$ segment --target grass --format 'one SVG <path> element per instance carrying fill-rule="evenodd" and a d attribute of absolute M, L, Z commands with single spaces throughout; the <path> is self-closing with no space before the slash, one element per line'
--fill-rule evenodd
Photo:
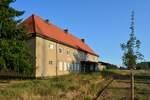
<path fill-rule="evenodd" d="M 129 74 L 130 76 L 130 71 L 128 70 L 114 70 L 110 69 L 102 72 L 94 73 L 87 73 L 81 74 L 83 73 L 74 74 L 76 73 L 63 76 L 56 77 L 45 80 L 44 79 L 38 80 L 1 80 L 0 83 L 0 100 L 29 100 L 80 100 L 91 100 L 96 97 L 97 93 L 103 89 L 108 82 L 110 82 L 111 78 L 111 77 L 115 79 L 112 83 L 104 92 L 99 98 L 99 100 L 126 100 L 130 99 L 130 79 Z M 150 71 L 139 70 L 135 70 L 137 71 L 134 71 L 135 75 L 135 96 L 136 100 L 149 100 L 150 98 Z"/>
<path fill-rule="evenodd" d="M 111 83 L 113 84 L 110 84 L 108 88 L 103 92 L 99 98 L 99 100 L 130 100 L 130 91 L 129 93 L 130 89 L 130 85 L 128 81 L 129 80 L 122 80 L 116 79 L 118 80 L 115 80 Z"/>
<path fill-rule="evenodd" d="M 129 75 L 130 74 L 130 70 L 125 70 L 113 69 L 107 69 L 103 71 L 106 73 L 111 73 L 121 75 Z"/>
<path fill-rule="evenodd" d="M 105 74 L 109 74 L 109 76 L 113 76 L 113 77 L 115 80 L 105 91 L 101 96 L 99 99 L 100 100 L 111 100 L 109 99 L 114 100 L 130 100 L 131 90 L 130 85 L 131 87 L 130 80 L 130 70 L 118 70 L 110 69 L 105 71 Z M 150 100 L 150 70 L 134 70 L 135 80 L 135 100 Z"/>
<path fill-rule="evenodd" d="M 137 73 L 135 77 L 135 96 L 137 100 L 150 100 L 150 70 L 145 70 L 147 71 L 142 70 L 142 71 L 139 72 L 141 73 Z"/>
<path fill-rule="evenodd" d="M 1 85 L 0 92 L 0 98 L 1 100 L 16 99 L 24 99 L 22 100 L 30 99 L 34 100 L 41 99 L 60 100 L 64 100 L 76 99 L 81 100 L 86 99 L 92 99 L 95 95 L 97 91 L 103 87 L 108 80 L 103 79 L 100 73 L 95 73 L 83 74 L 79 73 L 81 74 L 74 74 L 63 76 L 61 76 L 57 78 L 52 78 L 45 80 L 25 80 L 23 81 L 19 80 L 9 81 L 8 84 L 6 80 L 6 82 L 0 81 L 0 87 Z"/>

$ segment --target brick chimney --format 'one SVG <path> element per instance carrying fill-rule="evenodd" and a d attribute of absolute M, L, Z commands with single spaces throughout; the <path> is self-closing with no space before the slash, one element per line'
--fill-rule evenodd
<path fill-rule="evenodd" d="M 85 39 L 81 39 L 82 42 L 85 43 Z"/>
<path fill-rule="evenodd" d="M 67 33 L 68 33 L 68 29 L 64 29 L 64 32 Z"/>
<path fill-rule="evenodd" d="M 46 19 L 45 22 L 48 23 L 49 23 L 49 19 Z"/>

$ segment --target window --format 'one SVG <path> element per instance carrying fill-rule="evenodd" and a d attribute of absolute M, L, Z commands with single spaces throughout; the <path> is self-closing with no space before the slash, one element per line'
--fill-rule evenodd
<path fill-rule="evenodd" d="M 79 63 L 74 63 L 74 69 L 75 71 L 79 71 Z"/>
<path fill-rule="evenodd" d="M 59 62 L 59 70 L 62 71 L 63 69 L 63 63 L 61 62 Z"/>
<path fill-rule="evenodd" d="M 77 71 L 81 70 L 80 69 L 80 64 L 77 64 Z"/>
<path fill-rule="evenodd" d="M 73 64 L 70 64 L 70 71 L 74 70 L 73 69 Z"/>
<path fill-rule="evenodd" d="M 64 62 L 64 71 L 67 71 L 67 63 Z"/>
<path fill-rule="evenodd" d="M 67 67 L 68 72 L 70 69 L 70 64 L 68 62 Z"/>
<path fill-rule="evenodd" d="M 49 48 L 52 49 L 54 48 L 54 45 L 53 44 L 49 44 Z"/>
<path fill-rule="evenodd" d="M 53 64 L 53 61 L 49 61 L 49 64 Z"/>
<path fill-rule="evenodd" d="M 90 67 L 91 72 L 92 71 L 94 70 L 94 66 L 92 64 Z"/>
<path fill-rule="evenodd" d="M 76 71 L 76 63 L 74 63 L 73 66 L 73 71 Z"/>
<path fill-rule="evenodd" d="M 59 53 L 63 53 L 63 49 L 61 48 L 59 48 Z"/>
<path fill-rule="evenodd" d="M 68 54 L 70 53 L 68 49 L 66 52 L 67 55 L 70 55 Z"/>

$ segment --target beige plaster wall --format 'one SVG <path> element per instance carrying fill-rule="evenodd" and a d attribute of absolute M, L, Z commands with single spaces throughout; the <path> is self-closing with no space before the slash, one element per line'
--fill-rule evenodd
<path fill-rule="evenodd" d="M 92 54 L 86 54 L 85 52 L 81 51 L 78 50 L 69 46 L 51 41 L 40 37 L 36 37 L 36 70 L 36 77 L 47 76 L 56 76 L 56 74 L 59 75 L 69 74 L 71 72 L 80 72 L 80 61 L 84 61 L 87 60 L 87 55 L 88 55 L 88 60 L 96 61 L 96 62 L 98 61 L 93 59 L 95 59 L 95 56 L 91 55 Z M 60 48 L 61 50 L 63 52 L 60 52 Z M 56 71 L 57 69 L 57 73 Z"/>

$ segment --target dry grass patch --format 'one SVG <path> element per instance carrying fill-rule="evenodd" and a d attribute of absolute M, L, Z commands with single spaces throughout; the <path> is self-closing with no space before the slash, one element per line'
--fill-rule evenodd
<path fill-rule="evenodd" d="M 0 83 L 1 84 L 5 87 L 1 88 L 0 89 L 0 99 L 3 100 L 17 99 L 28 100 L 69 100 L 73 99 L 77 100 L 81 100 L 89 98 L 93 98 L 98 90 L 101 89 L 107 80 L 103 79 L 100 73 L 88 73 L 83 74 L 79 73 L 80 74 L 74 74 L 62 76 L 56 78 L 56 77 L 45 80 L 26 80 L 20 81 L 22 80 L 10 81 L 9 83 Z"/>

